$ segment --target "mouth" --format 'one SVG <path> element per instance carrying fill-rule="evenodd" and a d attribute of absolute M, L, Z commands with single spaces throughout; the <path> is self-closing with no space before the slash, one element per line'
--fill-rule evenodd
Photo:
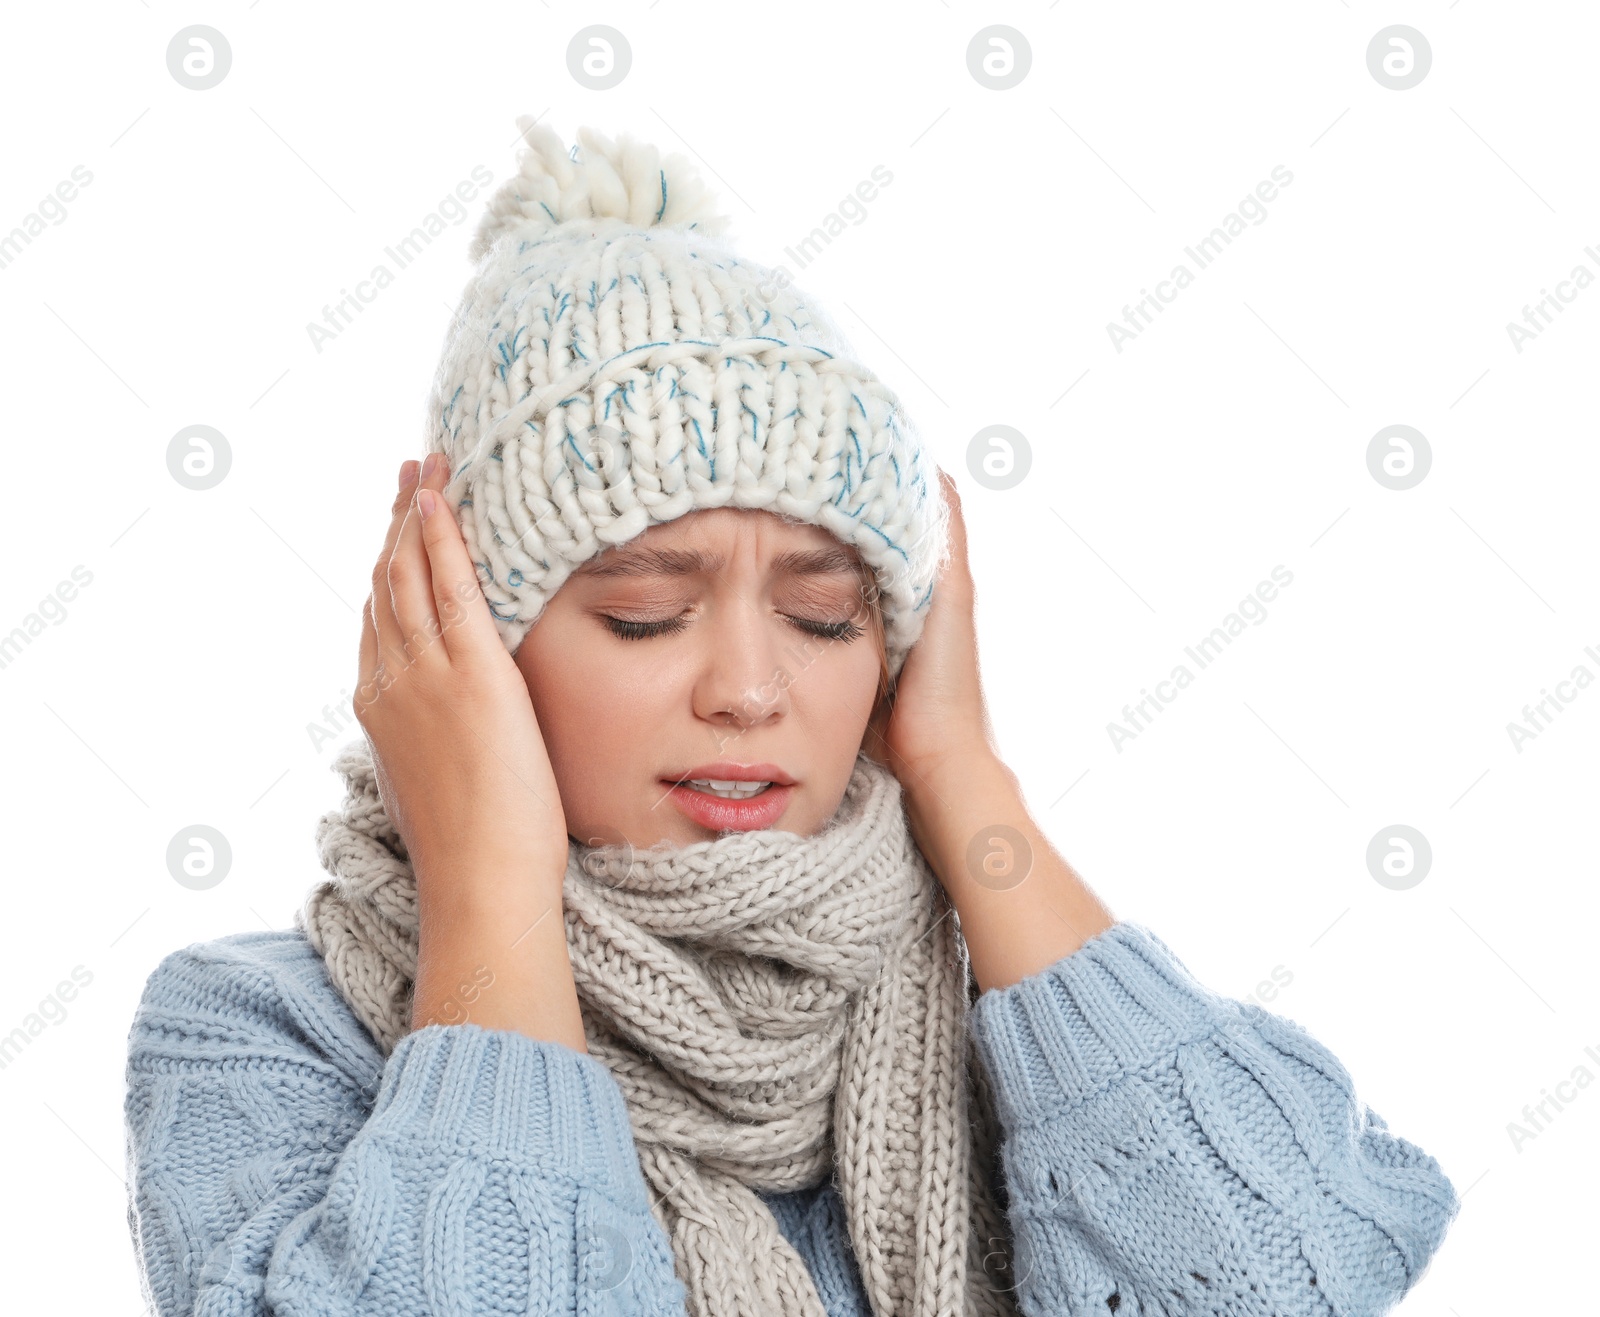
<path fill-rule="evenodd" d="M 685 786 L 722 799 L 742 800 L 751 798 L 768 790 L 774 784 L 770 781 L 751 781 L 704 779 L 688 779 L 675 785 Z"/>
<path fill-rule="evenodd" d="M 773 827 L 782 816 L 798 784 L 774 764 L 732 765 L 724 763 L 693 768 L 683 775 L 662 778 L 669 799 L 688 819 L 712 831 L 759 830 Z"/>

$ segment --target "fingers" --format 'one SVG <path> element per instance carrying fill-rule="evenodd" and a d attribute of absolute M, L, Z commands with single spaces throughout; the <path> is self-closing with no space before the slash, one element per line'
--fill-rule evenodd
<path fill-rule="evenodd" d="M 959 527 L 964 533 L 964 522 L 962 512 L 960 492 L 952 475 L 940 468 L 939 475 L 944 500 L 949 511 L 949 519 L 953 528 Z"/>
<path fill-rule="evenodd" d="M 484 647 L 503 648 L 485 599 L 477 575 L 452 509 L 447 504 L 441 492 L 432 496 L 432 510 L 421 517 L 420 532 L 429 563 L 434 608 L 442 630 L 446 653 L 454 663 L 488 651 Z"/>
<path fill-rule="evenodd" d="M 378 672 L 381 665 L 381 654 L 396 643 L 391 627 L 392 609 L 383 610 L 381 632 L 379 611 L 375 604 L 375 599 L 387 597 L 387 562 L 403 521 L 405 510 L 414 489 L 420 464 L 413 459 L 401 464 L 395 497 L 391 509 L 391 518 L 383 546 L 376 560 L 372 575 L 372 589 L 363 608 L 357 690 L 355 701 L 358 711 L 376 699 L 378 692 Z"/>
<path fill-rule="evenodd" d="M 968 538 L 962 510 L 959 490 L 953 477 L 940 467 L 939 476 L 948 512 L 948 528 L 951 556 L 942 575 L 956 585 L 970 580 L 971 574 L 968 556 Z"/>
<path fill-rule="evenodd" d="M 424 658 L 436 642 L 440 628 L 436 614 L 430 564 L 422 538 L 421 519 L 414 496 L 408 505 L 389 558 L 387 575 L 391 604 L 401 640 L 408 648 L 407 659 L 412 662 Z M 448 480 L 448 462 L 439 454 L 429 454 L 434 469 L 427 470 L 427 460 L 414 494 L 426 489 L 437 492 Z"/>
<path fill-rule="evenodd" d="M 389 562 L 415 491 L 420 463 L 408 461 L 402 464 L 398 490 L 391 508 L 391 518 L 382 548 L 375 562 L 372 574 L 372 593 L 368 604 L 375 634 L 376 663 L 403 663 L 403 648 L 399 624 L 395 618 L 388 578 Z"/>
<path fill-rule="evenodd" d="M 376 673 L 378 645 L 373 616 L 373 601 L 370 592 L 363 607 L 358 669 L 358 678 L 353 703 L 358 719 L 375 700 L 379 692 Z"/>

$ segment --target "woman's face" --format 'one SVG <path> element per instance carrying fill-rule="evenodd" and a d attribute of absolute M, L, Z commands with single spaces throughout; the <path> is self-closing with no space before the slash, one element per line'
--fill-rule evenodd
<path fill-rule="evenodd" d="M 879 686 L 882 626 L 868 599 L 872 581 L 854 550 L 817 525 L 791 522 L 765 510 L 703 509 L 662 524 L 585 562 L 554 594 L 516 652 L 558 783 L 569 835 L 584 845 L 685 846 L 731 830 L 777 828 L 806 837 L 818 831 L 835 815 L 849 781 Z M 770 781 L 774 785 L 742 802 L 682 783 L 686 779 Z"/>

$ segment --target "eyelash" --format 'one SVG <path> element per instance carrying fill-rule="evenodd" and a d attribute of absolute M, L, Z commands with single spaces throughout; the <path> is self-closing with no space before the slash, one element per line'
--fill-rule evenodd
<path fill-rule="evenodd" d="M 606 616 L 602 619 L 609 629 L 620 638 L 627 640 L 642 639 L 680 631 L 687 625 L 682 616 L 657 622 L 639 622 Z M 864 634 L 864 628 L 852 621 L 832 623 L 816 623 L 790 617 L 789 621 L 800 629 L 819 637 L 850 642 Z"/>

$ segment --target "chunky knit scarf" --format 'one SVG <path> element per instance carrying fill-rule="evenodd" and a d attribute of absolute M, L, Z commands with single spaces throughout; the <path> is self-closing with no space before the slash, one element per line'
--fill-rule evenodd
<path fill-rule="evenodd" d="M 570 846 L 563 893 L 566 934 L 589 1052 L 608 1067 L 624 1094 L 653 1213 L 668 1234 L 693 1317 L 826 1316 L 810 1273 L 756 1192 L 814 1187 L 832 1175 L 844 1206 L 859 1275 L 875 1317 L 1013 1317 L 1017 1310 L 993 1101 L 967 1023 L 977 986 L 947 898 L 910 836 L 898 779 L 863 754 L 833 820 L 810 838 L 776 830 L 730 833 L 677 849 Z M 319 820 L 316 844 L 330 877 L 312 889 L 294 922 L 325 962 L 332 982 L 387 1055 L 408 1031 L 418 943 L 416 882 L 402 842 L 383 810 L 365 737 L 343 748 L 332 766 L 348 785 L 344 806 Z"/>

